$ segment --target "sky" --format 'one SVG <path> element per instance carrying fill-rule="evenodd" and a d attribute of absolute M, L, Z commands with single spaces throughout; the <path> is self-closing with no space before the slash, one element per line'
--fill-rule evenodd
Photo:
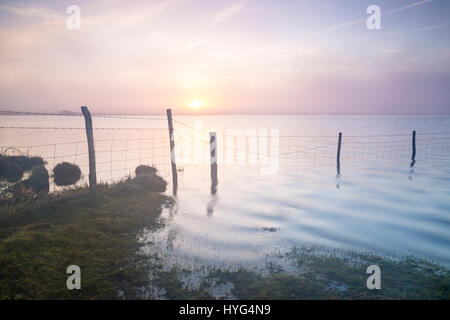
<path fill-rule="evenodd" d="M 122 114 L 162 114 L 169 105 L 177 114 L 450 114 L 450 0 L 270 0 L 110 0 L 0 1 L 0 110 L 55 112 L 63 110 L 78 111 L 80 105 L 86 105 L 97 113 Z M 381 30 L 368 30 L 366 20 L 370 15 L 366 10 L 371 5 L 378 5 L 381 11 Z M 65 11 L 71 4 L 80 7 L 80 29 L 69 30 L 66 23 L 71 14 Z"/>

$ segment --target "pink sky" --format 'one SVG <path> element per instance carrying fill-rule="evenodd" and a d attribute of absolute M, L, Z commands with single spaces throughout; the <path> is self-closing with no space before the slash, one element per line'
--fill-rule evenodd
<path fill-rule="evenodd" d="M 160 114 L 170 105 L 177 113 L 227 114 L 240 113 L 265 113 L 449 114 L 450 61 L 449 34 L 447 18 L 450 11 L 449 2 L 444 0 L 340 1 L 271 1 L 267 0 L 217 1 L 170 0 L 158 1 L 137 1 L 94 0 L 90 1 L 3 1 L 0 5 L 0 110 L 46 111 L 79 110 L 79 105 L 87 105 L 97 113 L 117 113 Z M 366 28 L 366 8 L 377 1 L 382 9 L 382 29 L 374 31 Z M 68 30 L 66 26 L 66 7 L 75 3 L 81 8 L 81 30 Z M 189 106 L 194 99 L 201 100 L 201 107 L 195 110 Z"/>

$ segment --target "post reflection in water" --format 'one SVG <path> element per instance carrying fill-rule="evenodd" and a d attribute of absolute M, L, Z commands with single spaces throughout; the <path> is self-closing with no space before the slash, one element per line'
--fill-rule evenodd
<path fill-rule="evenodd" d="M 340 174 L 341 176 L 340 169 L 340 158 L 342 139 L 342 134 L 343 133 L 339 132 L 338 141 L 337 156 L 336 160 L 337 158 L 336 169 L 337 167 L 336 182 L 336 188 L 340 188 L 339 182 Z"/>
<path fill-rule="evenodd" d="M 218 181 L 217 174 L 217 163 L 213 163 L 212 165 L 211 163 L 211 196 L 210 200 L 207 205 L 207 214 L 208 216 L 212 216 L 214 209 L 218 199 L 217 194 L 216 196 L 217 190 Z"/>
<path fill-rule="evenodd" d="M 218 180 L 217 175 L 217 137 L 216 132 L 210 132 L 210 150 L 211 172 L 211 200 L 208 202 L 207 207 L 207 214 L 208 216 L 212 216 L 217 199 L 216 197 Z"/>
<path fill-rule="evenodd" d="M 211 197 L 207 204 L 207 216 L 212 216 L 214 212 L 214 209 L 216 205 L 218 199 L 216 195 L 211 194 Z"/>
<path fill-rule="evenodd" d="M 416 152 L 416 131 L 413 131 L 412 138 L 412 152 L 410 168 L 411 168 L 409 178 L 409 180 L 411 180 L 413 179 L 412 176 L 414 172 L 414 166 L 416 162 L 415 160 Z"/>

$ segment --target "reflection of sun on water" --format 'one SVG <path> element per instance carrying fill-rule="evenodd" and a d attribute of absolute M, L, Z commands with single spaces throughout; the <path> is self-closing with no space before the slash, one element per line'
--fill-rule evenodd
<path fill-rule="evenodd" d="M 203 101 L 202 101 L 198 99 L 193 99 L 189 104 L 190 107 L 194 109 L 198 109 L 203 106 Z"/>

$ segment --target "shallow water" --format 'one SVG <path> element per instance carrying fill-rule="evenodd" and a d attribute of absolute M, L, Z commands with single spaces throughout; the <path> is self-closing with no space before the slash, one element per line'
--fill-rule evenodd
<path fill-rule="evenodd" d="M 183 264 L 201 265 L 205 263 L 233 265 L 257 265 L 268 255 L 296 245 L 320 245 L 370 251 L 383 254 L 412 255 L 429 259 L 448 265 L 450 261 L 450 117 L 350 116 L 215 116 L 211 117 L 175 117 L 175 139 L 179 180 L 175 206 L 164 210 L 165 228 L 154 234 L 148 234 L 149 240 L 161 243 L 165 253 Z M 132 172 L 136 165 L 143 163 L 153 163 L 167 180 L 171 180 L 168 134 L 166 130 L 105 130 L 95 130 L 98 178 L 103 181 L 117 180 Z M 62 160 L 80 163 L 84 175 L 88 173 L 84 131 L 80 129 L 65 130 L 47 129 L 1 129 L 0 146 L 20 146 L 19 150 L 45 156 L 49 169 Z M 279 159 L 275 174 L 262 175 L 259 153 L 255 164 L 239 163 L 239 157 L 231 152 L 245 148 L 244 158 L 260 151 L 261 144 L 252 145 L 249 139 L 242 145 L 231 145 L 233 133 L 224 134 L 227 129 L 256 129 L 256 131 L 234 132 L 239 136 L 257 134 L 259 129 L 278 129 L 278 150 L 271 155 Z M 0 116 L 0 126 L 84 127 L 84 120 L 78 117 L 29 116 Z M 166 128 L 166 120 L 94 118 L 94 126 L 106 128 Z M 216 194 L 211 194 L 209 155 L 209 131 L 218 132 L 218 184 Z M 336 158 L 338 132 L 343 132 L 340 166 L 337 173 Z M 413 163 L 411 137 L 412 130 L 417 130 L 417 152 Z M 169 185 L 168 195 L 173 190 Z M 273 151 L 271 142 L 267 145 Z M 197 145 L 192 141 L 202 141 Z"/>

